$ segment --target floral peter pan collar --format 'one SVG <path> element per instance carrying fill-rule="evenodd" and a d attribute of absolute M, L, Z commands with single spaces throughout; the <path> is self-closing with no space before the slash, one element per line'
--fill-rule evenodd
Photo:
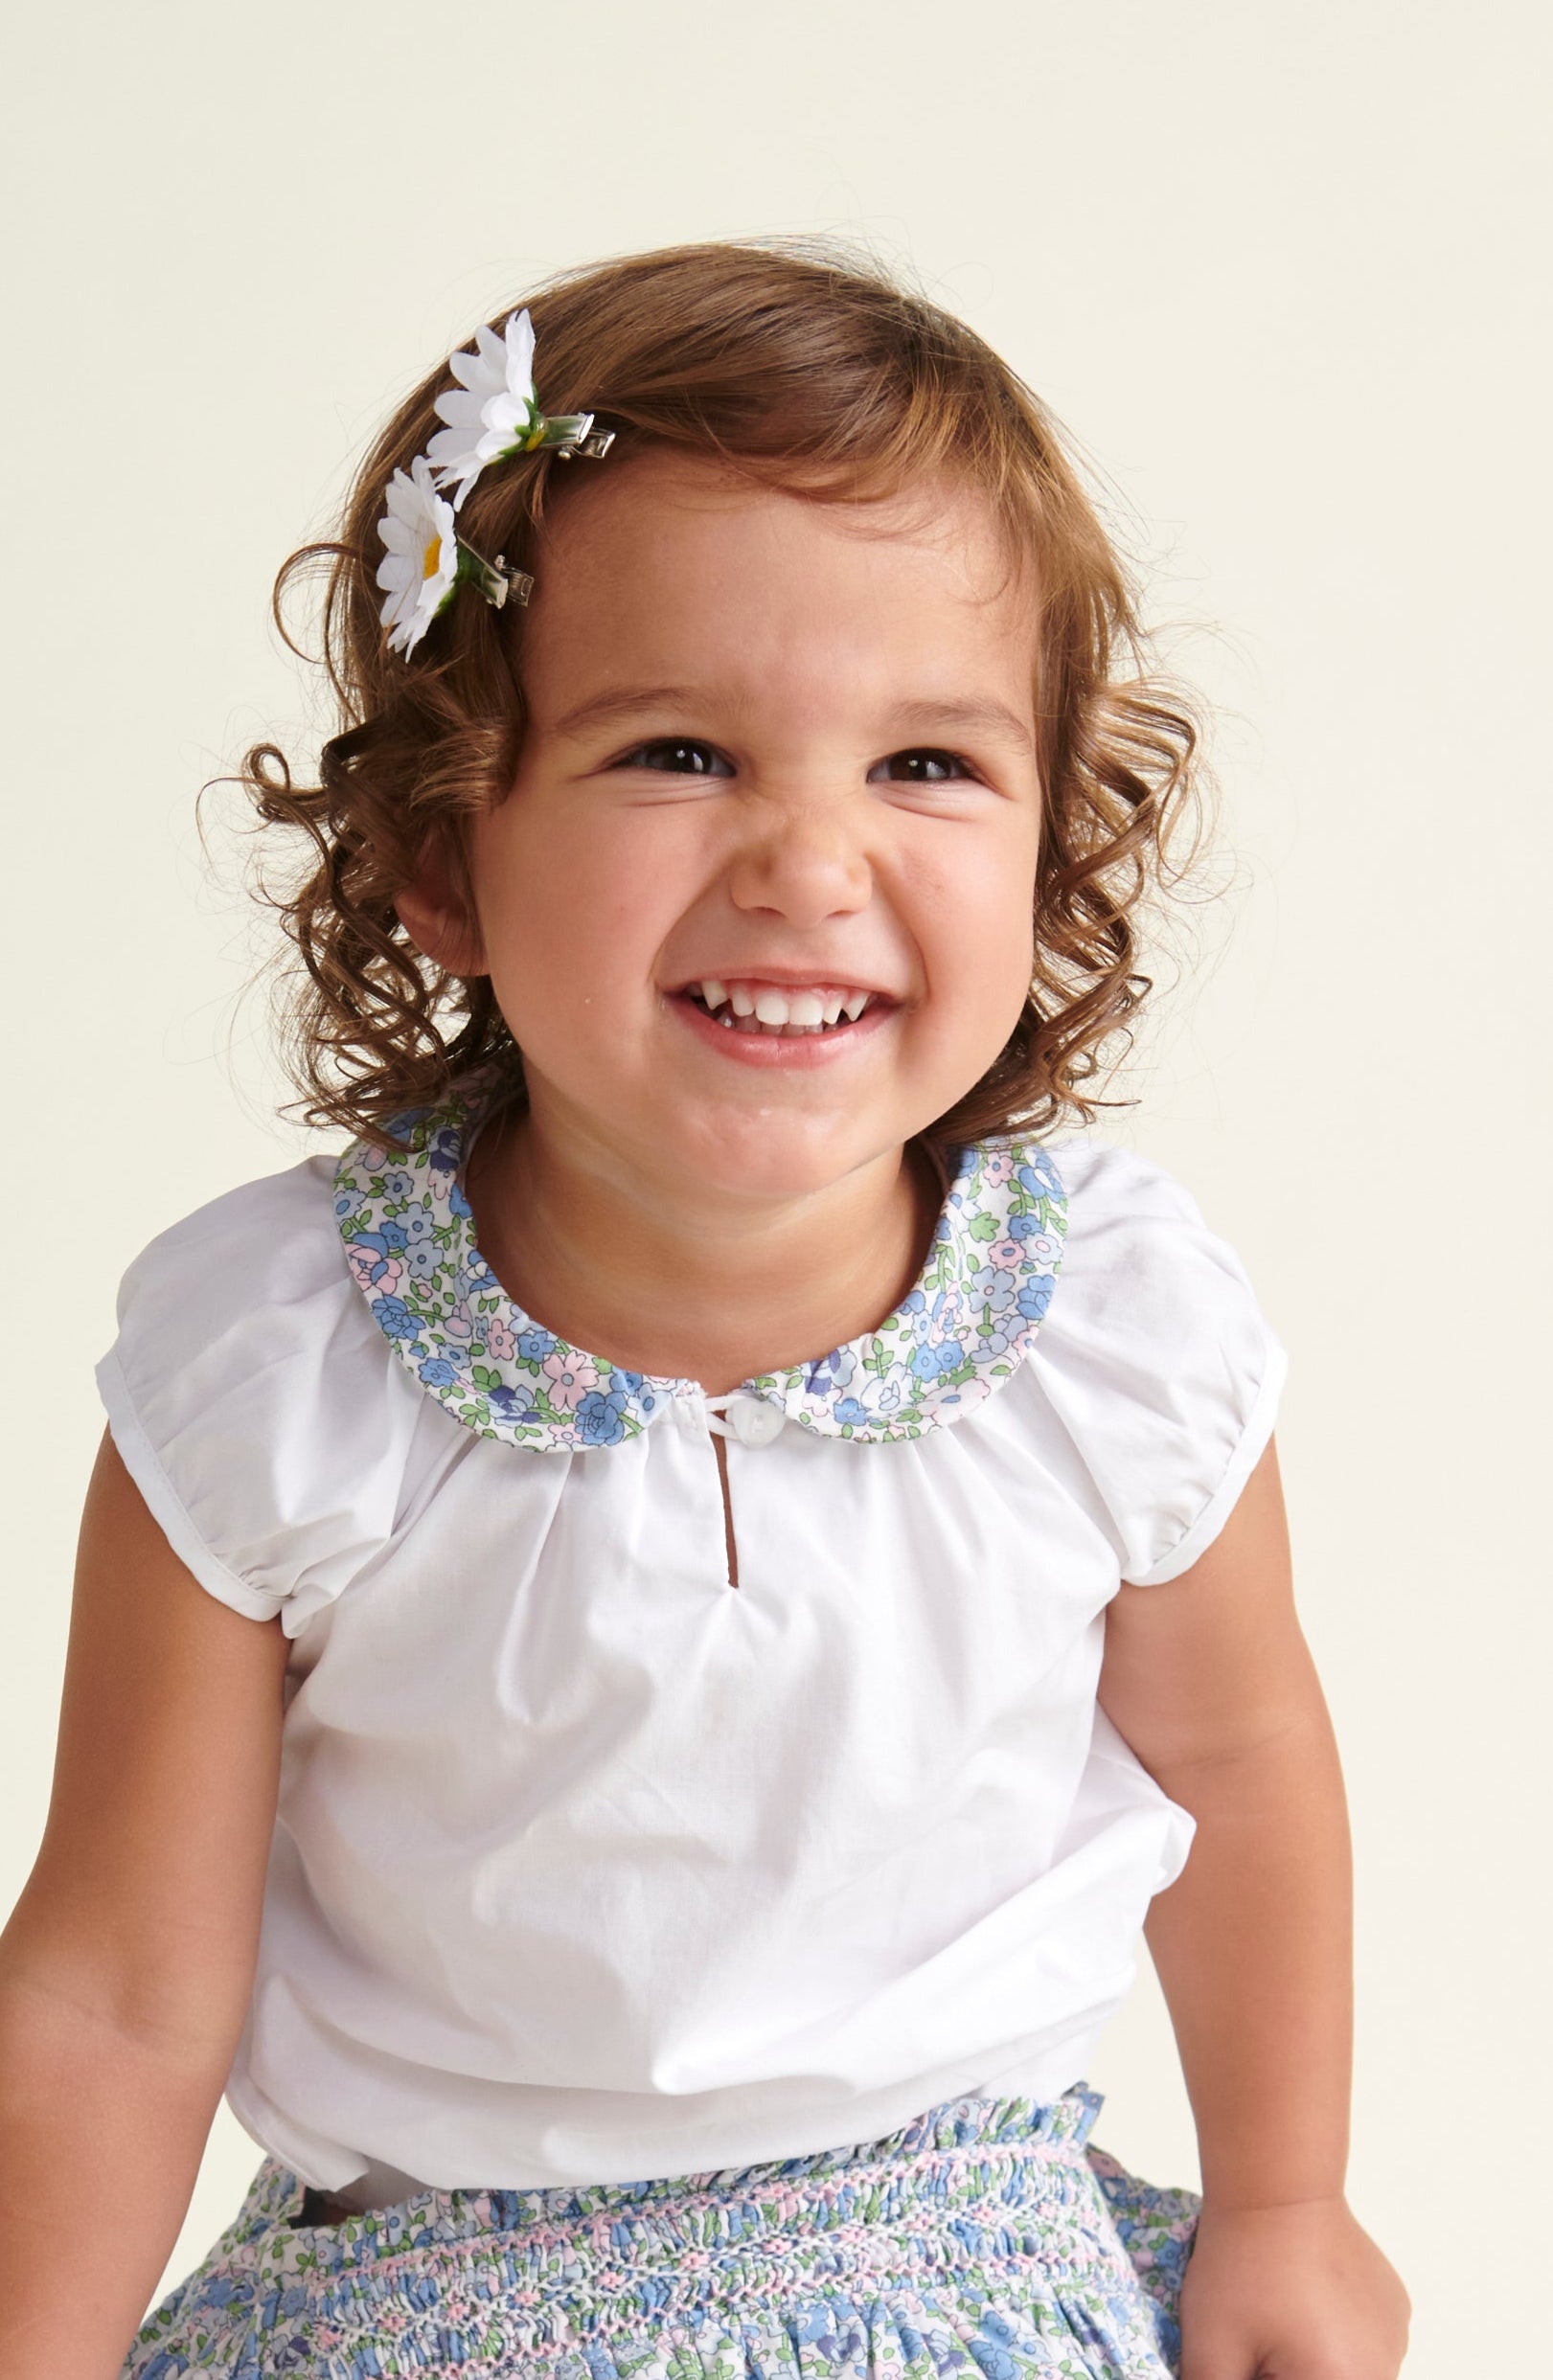
<path fill-rule="evenodd" d="M 522 1312 L 503 1288 L 474 1243 L 472 1211 L 461 1186 L 472 1138 L 505 1086 L 498 1073 L 481 1072 L 440 1106 L 405 1111 L 387 1128 L 413 1145 L 408 1155 L 371 1138 L 357 1139 L 337 1161 L 334 1207 L 350 1267 L 377 1323 L 419 1383 L 475 1433 L 517 1445 L 553 1450 L 612 1445 L 637 1435 L 676 1397 L 699 1395 L 699 1383 L 633 1371 L 573 1348 Z M 742 1389 L 814 1434 L 864 1440 L 909 1439 L 977 1406 L 1018 1368 L 1052 1298 L 1067 1224 L 1065 1190 L 1049 1152 L 1037 1143 L 1003 1139 L 971 1143 L 948 1153 L 955 1166 L 925 1264 L 912 1291 L 878 1328 L 805 1364 L 749 1378 Z"/>

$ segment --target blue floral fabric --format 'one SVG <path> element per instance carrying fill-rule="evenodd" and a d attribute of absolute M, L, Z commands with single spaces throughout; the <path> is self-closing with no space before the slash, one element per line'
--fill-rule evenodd
<path fill-rule="evenodd" d="M 1174 2380 L 1179 2366 L 1178 2301 L 1200 2202 L 1192 2191 L 1153 2187 L 1087 2142 L 1103 2098 L 1082 2082 L 1052 2103 L 977 2096 L 943 2102 L 881 2140 L 765 2164 L 639 2183 L 482 2190 L 434 2190 L 329 2225 L 310 2220 L 302 2180 L 271 2157 L 260 2168 L 235 2219 L 199 2266 L 146 2321 L 122 2369 L 121 2380 L 180 2380 L 187 2372 L 222 2371 L 246 2379 L 391 2380 L 436 2371 L 528 2380 Z"/>
<path fill-rule="evenodd" d="M 422 1387 L 476 1433 L 536 1449 L 613 1445 L 638 1434 L 671 1398 L 696 1393 L 696 1382 L 632 1371 L 568 1345 L 516 1307 L 479 1251 L 462 1176 L 474 1135 L 507 1087 L 499 1070 L 486 1069 L 439 1107 L 407 1111 L 386 1126 L 387 1136 L 411 1143 L 408 1154 L 382 1142 L 360 1138 L 342 1154 L 335 1172 L 335 1212 L 351 1268 L 377 1325 Z M 1038 1143 L 990 1139 L 961 1147 L 924 1271 L 908 1296 L 878 1328 L 806 1364 L 751 1377 L 743 1388 L 811 1432 L 865 1440 L 906 1439 L 971 1409 L 1016 1371 L 1039 1326 L 1055 1289 L 1067 1225 L 1066 1194 L 1051 1154 Z"/>

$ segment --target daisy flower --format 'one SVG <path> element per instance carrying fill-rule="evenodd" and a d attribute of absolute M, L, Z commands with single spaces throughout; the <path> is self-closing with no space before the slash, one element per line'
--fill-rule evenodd
<path fill-rule="evenodd" d="M 508 317 L 503 339 L 483 324 L 477 330 L 475 349 L 457 351 L 449 358 L 450 368 L 461 386 L 437 397 L 434 409 L 448 427 L 433 435 L 427 448 L 441 488 L 458 481 L 452 508 L 458 510 L 486 464 L 523 450 L 540 421 L 533 375 L 535 335 L 527 307 Z"/>
<path fill-rule="evenodd" d="M 389 646 L 407 655 L 451 599 L 460 570 L 452 506 L 436 492 L 426 457 L 417 455 L 408 473 L 397 468 L 387 493 L 388 510 L 377 526 L 386 552 L 377 573 L 377 584 L 388 594 L 379 618 L 390 630 Z"/>

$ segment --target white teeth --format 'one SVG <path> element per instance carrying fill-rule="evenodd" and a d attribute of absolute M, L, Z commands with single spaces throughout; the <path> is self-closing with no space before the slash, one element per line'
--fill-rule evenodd
<path fill-rule="evenodd" d="M 697 993 L 708 1013 L 725 1027 L 792 1034 L 816 1033 L 836 1026 L 844 1018 L 856 1022 L 875 996 L 867 990 L 808 989 L 788 990 L 771 985 L 729 983 L 707 977 L 685 987 Z"/>

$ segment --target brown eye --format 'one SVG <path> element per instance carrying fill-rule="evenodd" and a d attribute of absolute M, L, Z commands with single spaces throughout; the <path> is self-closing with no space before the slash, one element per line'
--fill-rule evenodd
<path fill-rule="evenodd" d="M 732 766 L 716 748 L 700 739 L 665 737 L 643 743 L 624 756 L 619 765 L 646 767 L 672 774 L 732 776 Z"/>
<path fill-rule="evenodd" d="M 936 748 L 909 748 L 889 756 L 870 772 L 870 782 L 875 782 L 881 770 L 888 781 L 924 784 L 934 784 L 970 777 L 972 773 L 961 756 Z"/>

